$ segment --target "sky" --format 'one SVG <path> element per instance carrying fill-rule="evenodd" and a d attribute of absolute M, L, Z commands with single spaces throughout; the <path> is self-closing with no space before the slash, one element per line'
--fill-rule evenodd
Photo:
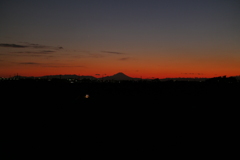
<path fill-rule="evenodd" d="M 23 76 L 37 76 L 65 74 L 88 75 L 94 76 L 111 75 L 122 72 L 131 77 L 154 78 L 199 77 L 235 76 L 240 75 L 240 0 L 0 0 L 0 77 L 9 77 L 17 74 Z"/>

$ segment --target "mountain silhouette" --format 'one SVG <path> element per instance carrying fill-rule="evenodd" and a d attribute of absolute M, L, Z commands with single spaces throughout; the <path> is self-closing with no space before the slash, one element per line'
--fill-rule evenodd
<path fill-rule="evenodd" d="M 83 79 L 98 80 L 96 79 L 103 80 L 141 80 L 141 78 L 133 78 L 128 76 L 121 72 L 118 73 L 111 76 L 101 77 L 102 78 L 97 78 L 93 76 L 75 75 L 76 74 L 70 75 L 66 75 L 68 74 L 62 75 L 47 75 L 38 77 L 30 76 L 31 77 L 16 75 L 10 78 L 17 79 L 33 79 L 37 78 L 44 79 Z M 170 80 L 179 81 L 205 81 L 209 79 L 210 79 L 210 81 L 218 80 L 225 81 L 229 81 L 233 82 L 238 81 L 240 80 L 240 76 L 236 76 L 228 77 L 225 76 L 221 77 L 205 78 L 199 77 L 201 78 L 186 78 L 182 77 L 176 78 L 170 78 L 158 79 L 161 81 L 172 81 Z M 143 79 L 146 80 L 153 80 L 151 79 Z"/>
<path fill-rule="evenodd" d="M 118 73 L 111 76 L 103 77 L 104 80 L 131 80 L 135 79 L 128 76 L 121 72 Z"/>

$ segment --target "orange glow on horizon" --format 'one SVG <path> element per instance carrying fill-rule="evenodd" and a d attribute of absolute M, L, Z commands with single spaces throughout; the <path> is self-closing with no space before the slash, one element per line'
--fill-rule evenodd
<path fill-rule="evenodd" d="M 31 67 L 33 68 L 27 68 L 17 69 L 13 68 L 5 69 L 4 71 L 0 69 L 0 77 L 11 77 L 17 75 L 31 77 L 29 76 L 39 77 L 37 76 L 56 75 L 78 75 L 93 76 L 97 78 L 108 76 L 111 76 L 119 72 L 122 72 L 128 76 L 134 78 L 151 79 L 160 78 L 158 79 L 171 78 L 180 78 L 178 77 L 187 78 L 197 78 L 195 77 L 204 78 L 210 78 L 215 77 L 222 76 L 226 75 L 227 77 L 234 76 L 239 76 L 239 73 L 236 71 L 230 71 L 226 72 L 222 71 L 217 72 L 206 70 L 206 72 L 202 73 L 198 73 L 188 72 L 190 73 L 182 72 L 177 72 L 171 71 L 173 72 L 167 72 L 156 70 L 151 70 L 151 72 L 145 71 L 132 70 L 122 69 L 124 70 L 116 69 L 111 69 L 99 72 L 98 70 L 81 70 L 78 68 L 52 68 L 44 69 L 38 68 Z"/>
<path fill-rule="evenodd" d="M 8 63 L 3 60 L 0 64 L 0 77 L 11 77 L 15 75 L 26 76 L 32 76 L 39 77 L 37 76 L 56 75 L 63 75 L 67 74 L 72 75 L 84 75 L 93 76 L 98 78 L 106 76 L 111 76 L 119 72 L 122 72 L 128 76 L 134 78 L 153 79 L 157 78 L 161 79 L 168 78 L 193 78 L 197 77 L 202 78 L 209 78 L 221 76 L 236 76 L 240 75 L 239 69 L 240 67 L 237 57 L 229 58 L 224 61 L 224 57 L 212 58 L 197 57 L 199 58 L 188 56 L 186 59 L 186 56 L 173 57 L 169 56 L 159 56 L 153 57 L 145 55 L 141 55 L 136 58 L 131 58 L 123 60 L 119 60 L 115 55 L 110 55 L 112 56 L 101 58 L 92 58 L 92 57 L 76 59 L 64 59 L 64 57 L 60 57 L 58 62 L 45 61 L 36 59 L 31 59 L 27 60 L 23 58 L 17 60 L 20 62 L 12 63 Z M 37 63 L 26 63 L 21 64 L 21 62 L 32 62 L 32 61 Z"/>

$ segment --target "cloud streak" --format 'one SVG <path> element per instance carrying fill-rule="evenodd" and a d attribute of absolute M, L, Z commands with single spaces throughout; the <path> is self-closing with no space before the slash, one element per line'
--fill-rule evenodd
<path fill-rule="evenodd" d="M 10 44 L 2 43 L 1 42 L 0 47 L 4 47 L 15 48 L 26 48 L 27 46 L 15 44 Z"/>
<path fill-rule="evenodd" d="M 76 68 L 74 67 L 87 68 L 84 66 L 76 66 L 62 65 L 43 65 L 43 67 L 57 68 L 61 68 L 70 67 Z"/>
<path fill-rule="evenodd" d="M 63 47 L 58 47 L 48 46 L 37 44 L 30 43 L 24 42 L 25 45 L 17 44 L 0 43 L 0 47 L 16 48 L 29 48 L 42 49 L 47 48 L 57 50 L 63 49 Z"/>
<path fill-rule="evenodd" d="M 44 51 L 35 52 L 31 51 L 17 52 L 10 52 L 13 53 L 26 54 L 50 54 L 55 52 L 56 51 L 46 50 L 42 50 Z"/>
<path fill-rule="evenodd" d="M 20 42 L 20 44 L 6 43 L 0 43 L 0 47 L 11 48 L 13 48 L 17 51 L 12 51 L 7 53 L 1 54 L 0 55 L 1 56 L 29 56 L 34 57 L 47 56 L 48 58 L 50 57 L 49 55 L 54 53 L 61 49 L 63 49 L 63 47 L 46 46 L 44 45 L 37 44 L 25 42 Z"/>
<path fill-rule="evenodd" d="M 121 52 L 109 51 L 100 51 L 104 53 L 115 54 L 119 55 L 120 54 L 125 54 Z"/>
<path fill-rule="evenodd" d="M 24 46 L 31 48 L 39 49 L 48 48 L 54 49 L 57 50 L 62 49 L 64 48 L 60 46 L 60 47 L 47 46 L 38 44 L 30 43 L 26 42 L 22 42 L 27 45 Z"/>
<path fill-rule="evenodd" d="M 40 65 L 40 63 L 30 62 L 22 62 L 17 64 L 24 65 Z"/>

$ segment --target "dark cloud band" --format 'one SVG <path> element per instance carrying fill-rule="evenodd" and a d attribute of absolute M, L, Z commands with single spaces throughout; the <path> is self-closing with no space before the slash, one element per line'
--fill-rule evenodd
<path fill-rule="evenodd" d="M 40 65 L 40 63 L 30 62 L 21 62 L 23 63 L 19 63 L 17 64 L 26 65 Z"/>
<path fill-rule="evenodd" d="M 2 43 L 1 42 L 0 47 L 4 47 L 17 48 L 24 48 L 28 47 L 23 45 L 11 44 Z"/>
<path fill-rule="evenodd" d="M 63 47 L 55 47 L 47 46 L 36 44 L 34 44 L 26 43 L 26 45 L 12 44 L 4 43 L 0 43 L 0 47 L 4 47 L 15 48 L 32 48 L 39 49 L 44 48 L 53 49 L 60 50 L 58 49 L 63 49 Z"/>
<path fill-rule="evenodd" d="M 30 51 L 20 52 L 10 52 L 13 53 L 26 54 L 49 54 L 54 52 L 56 51 L 47 50 L 43 50 L 45 51 L 34 52 Z"/>

